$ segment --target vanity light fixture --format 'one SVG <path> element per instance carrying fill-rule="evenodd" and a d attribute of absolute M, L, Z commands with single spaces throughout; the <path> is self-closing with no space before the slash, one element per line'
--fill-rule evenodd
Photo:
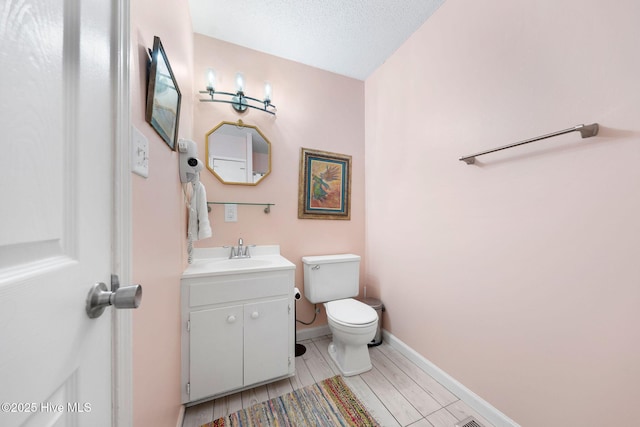
<path fill-rule="evenodd" d="M 245 82 L 243 74 L 238 72 L 235 78 L 235 93 L 219 91 L 215 89 L 216 83 L 216 77 L 214 69 L 207 69 L 207 86 L 205 91 L 199 91 L 199 93 L 210 95 L 210 99 L 200 99 L 201 102 L 219 102 L 231 104 L 234 109 L 240 113 L 244 112 L 249 108 L 256 109 L 274 115 L 276 114 L 276 106 L 271 103 L 272 91 L 272 87 L 269 82 L 265 82 L 264 90 L 265 94 L 262 100 L 245 95 Z M 217 94 L 218 98 L 215 97 Z"/>

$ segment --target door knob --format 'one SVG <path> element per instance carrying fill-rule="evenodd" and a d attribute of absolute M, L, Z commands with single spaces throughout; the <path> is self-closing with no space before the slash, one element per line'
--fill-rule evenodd
<path fill-rule="evenodd" d="M 256 319 L 259 318 L 259 312 L 255 311 L 253 313 L 252 311 L 251 317 L 252 319 Z"/>
<path fill-rule="evenodd" d="M 140 305 L 142 294 L 142 289 L 141 285 L 136 285 L 121 287 L 117 275 L 111 275 L 111 279 L 112 291 L 109 291 L 106 285 L 102 282 L 94 284 L 87 297 L 86 306 L 86 311 L 89 318 L 96 318 L 101 316 L 107 306 L 113 305 L 115 308 L 134 309 Z"/>

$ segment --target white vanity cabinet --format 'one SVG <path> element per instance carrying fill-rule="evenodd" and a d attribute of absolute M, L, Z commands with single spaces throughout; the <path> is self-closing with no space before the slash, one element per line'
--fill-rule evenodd
<path fill-rule="evenodd" d="M 294 375 L 295 370 L 294 313 L 294 278 L 295 266 L 290 263 L 284 269 L 246 270 L 209 274 L 189 274 L 190 270 L 185 271 L 181 280 L 182 318 L 182 401 L 187 404 L 221 396 Z"/>

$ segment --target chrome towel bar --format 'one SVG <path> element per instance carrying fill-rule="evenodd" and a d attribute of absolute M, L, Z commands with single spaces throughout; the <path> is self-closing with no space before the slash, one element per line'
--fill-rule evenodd
<path fill-rule="evenodd" d="M 541 140 L 577 131 L 581 133 L 582 138 L 589 138 L 598 134 L 599 127 L 598 123 L 592 123 L 594 124 L 586 125 L 582 124 L 563 130 L 544 135 L 508 145 L 458 158 L 459 160 L 464 162 L 469 165 L 475 163 L 476 157 L 522 145 Z"/>
<path fill-rule="evenodd" d="M 239 202 L 207 202 L 207 205 L 218 204 L 222 204 L 224 205 L 229 204 L 244 205 L 248 205 L 265 206 L 264 211 L 265 214 L 269 214 L 271 206 L 275 206 L 275 203 L 259 203 Z M 212 207 L 208 206 L 208 212 L 211 212 L 211 208 Z"/>

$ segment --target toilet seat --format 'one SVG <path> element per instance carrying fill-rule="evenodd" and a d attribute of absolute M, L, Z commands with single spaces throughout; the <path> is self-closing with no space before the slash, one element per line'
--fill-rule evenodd
<path fill-rule="evenodd" d="M 349 327 L 358 328 L 365 328 L 370 326 L 378 321 L 378 316 L 375 310 L 368 305 L 351 298 L 336 300 L 325 303 L 326 312 L 329 319 L 338 324 Z"/>

